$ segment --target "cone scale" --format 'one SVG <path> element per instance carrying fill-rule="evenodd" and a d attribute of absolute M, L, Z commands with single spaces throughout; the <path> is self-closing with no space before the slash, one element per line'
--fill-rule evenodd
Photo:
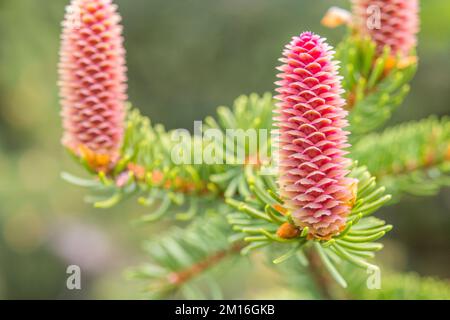
<path fill-rule="evenodd" d="M 60 81 L 59 81 L 64 132 L 62 142 L 75 155 L 84 159 L 93 170 L 100 171 L 109 171 L 118 158 L 124 132 L 124 123 L 126 95 L 126 81 L 125 52 L 123 45 L 122 29 L 117 8 L 110 0 L 73 0 L 67 8 L 61 40 L 59 71 Z"/>
<path fill-rule="evenodd" d="M 328 239 L 345 228 L 346 218 L 351 209 L 356 183 L 354 179 L 347 178 L 349 161 L 345 156 L 348 152 L 343 149 L 348 148 L 347 137 L 348 133 L 344 129 L 348 124 L 345 118 L 347 113 L 343 108 L 345 102 L 340 96 L 343 92 L 337 70 L 337 63 L 332 60 L 333 52 L 323 39 L 310 32 L 305 32 L 291 41 L 286 47 L 280 60 L 284 64 L 277 68 L 281 72 L 277 77 L 281 79 L 276 82 L 278 89 L 276 115 L 274 119 L 279 135 L 279 181 L 280 193 L 296 225 L 301 228 L 309 227 L 309 238 Z"/>

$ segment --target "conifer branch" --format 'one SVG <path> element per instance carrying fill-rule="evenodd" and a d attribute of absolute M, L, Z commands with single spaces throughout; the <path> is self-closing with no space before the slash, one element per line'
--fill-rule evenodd
<path fill-rule="evenodd" d="M 439 119 L 432 117 L 420 121 L 403 124 L 387 129 L 383 132 L 369 135 L 361 139 L 352 149 L 352 157 L 361 164 L 366 165 L 373 174 L 379 179 L 380 183 L 386 186 L 389 192 L 399 196 L 403 193 L 407 193 L 426 196 L 435 194 L 442 187 L 450 185 L 450 141 L 450 120 L 446 117 Z"/>
<path fill-rule="evenodd" d="M 129 276 L 133 278 L 144 279 L 146 291 L 152 298 L 160 298 L 173 297 L 179 294 L 186 297 L 188 293 L 196 292 L 205 283 L 215 289 L 209 295 L 219 295 L 214 279 L 208 275 L 215 267 L 228 261 L 233 257 L 237 256 L 243 244 L 238 242 L 232 244 L 228 241 L 231 231 L 228 225 L 221 215 L 227 211 L 228 207 L 217 207 L 208 211 L 204 217 L 198 217 L 185 228 L 173 227 L 164 233 L 146 242 L 145 249 L 151 258 L 150 262 L 129 271 Z M 207 296 L 199 295 L 198 298 L 207 298 Z M 219 272 L 223 271 L 222 267 Z"/>
<path fill-rule="evenodd" d="M 403 192 L 425 195 L 434 194 L 441 186 L 450 185 L 450 128 L 448 119 L 429 119 L 388 129 L 380 134 L 365 135 L 386 122 L 409 91 L 409 82 L 417 69 L 417 58 L 414 51 L 417 20 L 417 2 L 386 1 L 386 6 L 395 5 L 397 10 L 388 10 L 387 14 L 404 21 L 398 33 L 366 30 L 358 21 L 366 16 L 359 6 L 371 2 L 354 2 L 353 18 L 341 11 L 327 23 L 346 23 L 351 25 L 350 35 L 338 46 L 336 57 L 341 63 L 341 78 L 330 46 L 319 36 L 308 31 L 293 39 L 283 50 L 275 104 L 270 93 L 237 97 L 231 108 L 222 106 L 217 109 L 217 116 L 205 118 L 205 129 L 215 129 L 223 139 L 215 140 L 191 134 L 184 129 L 182 144 L 173 139 L 180 131 L 168 131 L 160 124 L 154 125 L 136 109 L 126 106 L 124 53 L 117 9 L 110 1 L 102 2 L 94 0 L 88 4 L 74 0 L 71 5 L 80 6 L 82 28 L 73 28 L 73 10 L 69 10 L 64 27 L 60 67 L 64 128 L 64 145 L 89 173 L 91 178 L 85 179 L 64 172 L 63 179 L 89 189 L 93 195 L 89 199 L 97 208 L 109 208 L 130 197 L 134 197 L 149 211 L 138 222 L 153 222 L 166 216 L 190 223 L 184 228 L 174 226 L 144 244 L 151 262 L 130 272 L 132 276 L 144 279 L 153 299 L 181 295 L 192 298 L 220 297 L 216 281 L 207 275 L 239 252 L 243 255 L 264 248 L 274 265 L 285 264 L 292 278 L 306 276 L 325 299 L 335 298 L 335 283 L 352 291 L 354 282 L 344 270 L 349 266 L 365 269 L 380 270 L 370 262 L 383 245 L 377 241 L 393 228 L 372 215 L 392 199 L 385 189 L 397 195 Z M 262 175 L 261 170 L 275 156 L 270 148 L 277 143 L 281 145 L 278 176 Z M 269 135 L 257 137 L 257 146 L 252 146 L 245 135 L 249 129 L 267 132 L 275 122 L 280 137 L 276 141 Z M 202 159 L 207 150 L 216 162 L 212 164 L 191 159 Z M 347 156 L 348 119 L 351 142 L 356 142 Z M 245 140 L 236 140 L 230 128 L 243 134 Z M 206 284 L 210 290 L 205 294 L 198 284 Z M 298 272 L 298 266 L 309 269 L 309 273 Z M 175 161 L 178 156 L 189 161 Z M 84 36 L 93 36 L 86 42 Z M 110 27 L 112 33 L 104 33 Z"/>
<path fill-rule="evenodd" d="M 398 56 L 388 47 L 384 48 L 381 54 L 376 55 L 376 44 L 368 37 L 352 34 L 341 42 L 337 49 L 336 56 L 341 63 L 341 73 L 344 77 L 343 85 L 347 102 L 346 107 L 350 112 L 349 117 L 351 137 L 354 141 L 384 124 L 403 101 L 410 89 L 408 83 L 413 77 L 417 69 L 417 58 L 413 55 L 409 57 Z"/>
<path fill-rule="evenodd" d="M 168 279 L 170 283 L 176 286 L 180 286 L 202 273 L 222 262 L 222 260 L 227 258 L 232 255 L 239 253 L 243 247 L 243 244 L 239 243 L 232 243 L 228 249 L 223 250 L 213 253 L 202 260 L 194 264 L 183 270 L 176 271 L 169 274 Z"/>

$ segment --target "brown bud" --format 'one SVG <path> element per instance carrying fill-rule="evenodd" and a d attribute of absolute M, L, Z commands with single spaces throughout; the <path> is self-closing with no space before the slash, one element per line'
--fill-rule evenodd
<path fill-rule="evenodd" d="M 281 238 L 285 239 L 289 239 L 297 237 L 300 233 L 300 231 L 297 227 L 293 225 L 288 222 L 285 222 L 287 223 L 282 224 L 277 231 L 277 235 Z"/>

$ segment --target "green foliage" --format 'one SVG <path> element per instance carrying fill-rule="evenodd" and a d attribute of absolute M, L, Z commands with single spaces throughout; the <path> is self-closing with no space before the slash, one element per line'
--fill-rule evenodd
<path fill-rule="evenodd" d="M 235 100 L 232 109 L 221 105 L 217 110 L 217 121 L 212 117 L 208 117 L 204 120 L 209 128 L 216 128 L 225 131 L 228 129 L 239 129 L 243 130 L 252 129 L 270 129 L 272 125 L 272 114 L 274 107 L 274 101 L 270 93 L 266 93 L 260 97 L 257 93 L 253 93 L 248 96 L 242 95 Z M 248 143 L 244 147 L 248 152 Z"/>
<path fill-rule="evenodd" d="M 157 299 L 166 298 L 170 296 L 179 296 L 192 299 L 203 299 L 207 298 L 220 299 L 222 294 L 215 278 L 211 273 L 216 265 L 228 260 L 239 253 L 239 245 L 231 246 L 228 240 L 230 228 L 225 219 L 216 212 L 197 219 L 185 228 L 173 227 L 168 231 L 155 237 L 151 240 L 144 243 L 144 249 L 151 258 L 151 262 L 129 271 L 128 275 L 132 278 L 145 280 L 147 284 L 145 290 L 146 295 L 150 298 Z"/>
<path fill-rule="evenodd" d="M 116 165 L 113 172 L 106 174 L 102 172 L 96 173 L 90 180 L 74 176 L 68 173 L 63 173 L 62 177 L 69 182 L 76 185 L 88 188 L 92 194 L 85 199 L 98 208 L 109 208 L 132 196 L 136 196 L 139 204 L 148 208 L 151 213 L 143 216 L 139 222 L 149 222 L 158 220 L 169 212 L 176 212 L 176 217 L 182 220 L 190 219 L 198 210 L 204 200 L 217 195 L 219 191 L 215 184 L 209 181 L 209 176 L 214 168 L 204 165 L 187 165 L 179 166 L 172 161 L 171 153 L 176 143 L 170 136 L 172 132 L 167 132 L 162 125 L 152 126 L 149 119 L 143 116 L 135 109 L 129 109 L 124 141 L 120 160 Z M 186 138 L 192 143 L 195 138 L 188 134 Z M 195 152 L 196 148 L 191 148 L 191 152 Z M 86 163 L 84 167 L 89 168 Z"/>
<path fill-rule="evenodd" d="M 248 139 L 242 141 L 225 129 L 243 130 L 252 129 L 270 129 L 273 106 L 272 96 L 268 93 L 260 97 L 256 94 L 237 97 L 232 110 L 223 106 L 218 108 L 218 121 L 209 116 L 205 120 L 205 129 L 217 129 L 224 139 L 205 139 L 201 142 L 199 138 L 184 130 L 182 140 L 175 139 L 173 131 L 166 131 L 161 124 L 152 125 L 149 119 L 141 115 L 138 110 L 129 108 L 124 141 L 120 159 L 111 173 L 97 173 L 90 179 L 85 179 L 63 172 L 63 178 L 73 184 L 89 188 L 93 194 L 86 199 L 99 208 L 108 208 L 131 196 L 137 196 L 139 204 L 149 208 L 152 213 L 142 217 L 141 222 L 156 221 L 168 213 L 175 212 L 178 219 L 185 220 L 192 218 L 202 206 L 222 195 L 231 196 L 238 192 L 245 192 L 244 179 L 241 168 L 243 163 L 230 163 L 229 159 L 237 160 L 239 155 L 247 155 L 253 147 L 257 154 L 253 155 L 257 158 L 260 150 L 270 150 L 270 132 L 267 131 L 268 136 L 257 139 L 257 145 L 251 146 Z M 187 152 L 188 162 L 193 163 L 195 159 L 201 159 L 200 164 L 177 164 L 172 160 L 175 147 L 188 145 L 180 151 Z M 208 164 L 203 161 L 203 156 L 207 149 L 220 153 L 215 159 L 219 159 L 218 164 Z M 83 159 L 79 159 L 89 172 L 89 165 Z"/>
<path fill-rule="evenodd" d="M 379 127 L 389 119 L 394 111 L 401 103 L 410 89 L 408 82 L 413 78 L 418 65 L 413 61 L 409 66 L 407 62 L 402 62 L 400 57 L 392 57 L 388 47 L 385 48 L 383 55 L 377 57 L 375 51 L 375 44 L 371 39 L 350 35 L 337 47 L 336 58 L 341 64 L 340 74 L 344 77 L 342 82 L 347 102 L 347 108 L 351 111 L 349 115 L 350 130 L 353 140 Z"/>
<path fill-rule="evenodd" d="M 252 161 L 256 164 L 263 163 L 268 160 L 263 157 L 270 157 L 271 146 L 270 131 L 272 124 L 272 114 L 274 107 L 274 102 L 271 94 L 267 93 L 262 96 L 256 94 L 252 94 L 248 96 L 241 96 L 236 99 L 232 109 L 222 106 L 217 109 L 217 121 L 212 117 L 205 118 L 206 129 L 214 129 L 219 130 L 224 138 L 221 145 L 216 146 L 218 150 L 224 150 L 218 162 L 226 164 L 217 167 L 217 172 L 211 175 L 210 179 L 220 187 L 224 192 L 224 197 L 231 197 L 237 194 L 248 195 L 249 191 L 246 184 L 244 171 L 242 169 L 244 164 Z M 249 137 L 254 133 L 259 135 L 252 141 L 258 144 L 250 143 Z M 238 163 L 234 164 L 228 159 L 234 159 L 245 160 Z M 239 132 L 244 133 L 237 139 L 235 135 Z M 234 130 L 229 132 L 228 128 Z M 253 131 L 246 131 L 251 128 Z M 210 143 L 217 143 L 216 140 Z"/>
<path fill-rule="evenodd" d="M 417 274 L 413 273 L 396 273 L 383 267 L 380 276 L 380 288 L 368 288 L 367 283 L 367 272 L 364 270 L 356 270 L 349 265 L 345 263 L 341 265 L 342 273 L 348 280 L 348 287 L 344 290 L 332 285 L 327 286 L 329 298 L 344 299 L 371 300 L 389 300 L 393 299 L 404 300 L 448 300 L 450 296 L 450 283 L 446 280 L 441 280 L 430 277 L 421 277 Z M 298 261 L 290 261 L 289 263 L 279 266 L 279 270 L 285 279 L 283 284 L 290 289 L 291 295 L 290 299 L 319 299 L 323 298 L 323 293 L 318 286 L 317 281 L 314 281 L 311 266 L 306 266 L 302 268 L 296 274 L 292 273 L 292 268 L 298 268 Z"/>
<path fill-rule="evenodd" d="M 358 280 L 354 281 L 352 286 L 349 287 L 349 291 L 352 296 L 358 299 L 385 300 L 385 299 L 412 300 L 446 300 L 450 299 L 450 283 L 430 277 L 420 277 L 416 274 L 412 273 L 401 274 L 395 273 L 389 273 L 382 276 L 382 281 L 381 288 L 376 290 L 368 290 L 365 286 L 365 281 Z"/>
<path fill-rule="evenodd" d="M 242 95 L 235 100 L 232 109 L 221 105 L 217 110 L 217 121 L 212 117 L 205 118 L 206 129 L 215 129 L 220 131 L 224 137 L 222 144 L 218 146 L 218 149 L 223 151 L 221 163 L 232 164 L 233 161 L 225 161 L 228 159 L 233 159 L 242 160 L 237 156 L 242 153 L 248 157 L 257 157 L 259 152 L 266 150 L 270 151 L 270 132 L 267 132 L 267 136 L 256 135 L 257 145 L 251 145 L 249 138 L 250 133 L 246 130 L 251 130 L 258 133 L 260 129 L 270 130 L 272 126 L 272 114 L 274 107 L 274 102 L 271 94 L 267 93 L 261 96 L 254 93 L 248 96 Z M 244 133 L 245 140 L 242 137 L 236 138 L 236 133 Z M 241 162 L 236 164 L 242 165 Z"/>
<path fill-rule="evenodd" d="M 136 178 L 146 183 L 150 190 L 155 187 L 177 191 L 186 188 L 185 193 L 197 193 L 206 191 L 205 189 L 212 192 L 216 191 L 213 185 L 205 185 L 203 181 L 207 181 L 209 176 L 214 168 L 210 166 L 199 164 L 189 164 L 179 165 L 174 162 L 172 154 L 175 147 L 180 142 L 173 137 L 174 131 L 167 132 L 162 125 L 158 124 L 152 126 L 149 119 L 139 114 L 138 109 L 130 110 L 121 158 L 115 169 L 115 175 L 122 174 L 129 164 L 136 165 L 144 170 L 145 177 L 136 177 L 137 173 L 128 168 Z M 195 159 L 202 150 L 192 147 L 196 142 L 196 138 L 192 136 L 187 132 L 184 132 L 184 137 L 188 146 L 190 143 L 191 147 L 186 149 L 189 159 Z M 190 188 L 182 183 L 187 181 L 193 182 Z M 155 173 L 162 177 L 154 177 Z M 177 184 L 177 179 L 182 181 Z"/>
<path fill-rule="evenodd" d="M 436 194 L 442 186 L 450 186 L 450 160 L 449 156 L 450 140 L 450 122 L 448 117 L 441 118 L 431 117 L 420 121 L 403 124 L 387 129 L 381 133 L 375 133 L 364 137 L 352 148 L 352 157 L 368 167 L 369 171 L 376 176 L 383 185 L 398 198 L 403 192 L 419 196 L 428 196 Z"/>

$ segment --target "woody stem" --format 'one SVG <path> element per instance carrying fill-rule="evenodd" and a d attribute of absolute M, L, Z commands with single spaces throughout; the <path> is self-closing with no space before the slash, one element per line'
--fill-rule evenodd
<path fill-rule="evenodd" d="M 224 250 L 218 251 L 208 256 L 202 260 L 186 268 L 179 271 L 173 272 L 168 276 L 168 280 L 172 285 L 179 286 L 187 282 L 209 269 L 217 265 L 221 262 L 228 257 L 237 253 L 243 248 L 243 243 L 235 243 L 230 247 Z"/>
<path fill-rule="evenodd" d="M 327 272 L 319 256 L 315 250 L 311 246 L 305 252 L 309 261 L 309 268 L 310 274 L 320 294 L 324 299 L 328 300 L 333 299 L 332 288 L 333 280 Z"/>

